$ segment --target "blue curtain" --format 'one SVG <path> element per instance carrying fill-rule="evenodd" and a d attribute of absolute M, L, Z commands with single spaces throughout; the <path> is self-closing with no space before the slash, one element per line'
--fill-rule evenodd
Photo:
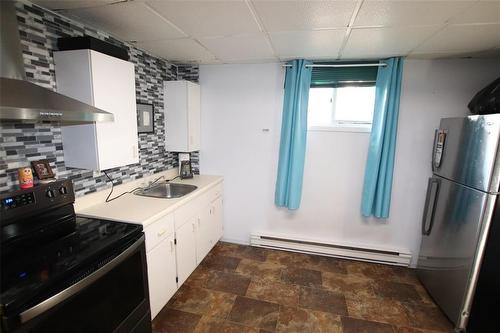
<path fill-rule="evenodd" d="M 376 82 L 376 87 L 375 106 L 371 133 L 363 188 L 361 210 L 363 216 L 368 216 L 372 215 L 378 218 L 385 218 L 389 217 L 396 141 L 402 74 L 403 58 L 392 58 L 385 60 L 387 67 L 379 67 Z"/>
<path fill-rule="evenodd" d="M 311 61 L 303 60 L 295 60 L 287 63 L 292 67 L 287 67 L 286 72 L 281 134 L 278 169 L 275 196 L 275 205 L 282 207 L 286 207 L 289 209 L 297 209 L 300 205 L 306 145 L 307 127 L 307 111 L 312 69 L 305 66 L 313 63 Z"/>

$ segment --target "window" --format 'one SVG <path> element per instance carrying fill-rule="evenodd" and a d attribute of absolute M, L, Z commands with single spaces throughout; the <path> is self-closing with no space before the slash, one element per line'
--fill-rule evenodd
<path fill-rule="evenodd" d="M 330 130 L 353 131 L 361 131 L 365 132 L 370 131 L 374 108 L 375 96 L 375 84 L 378 67 L 373 66 L 369 67 L 313 67 L 312 80 L 309 96 L 308 115 L 308 126 L 310 130 Z"/>
<path fill-rule="evenodd" d="M 311 88 L 309 93 L 308 116 L 308 125 L 310 129 L 347 128 L 363 130 L 370 130 L 374 110 L 375 90 L 375 86 L 371 87 L 350 87 L 328 88 Z"/>

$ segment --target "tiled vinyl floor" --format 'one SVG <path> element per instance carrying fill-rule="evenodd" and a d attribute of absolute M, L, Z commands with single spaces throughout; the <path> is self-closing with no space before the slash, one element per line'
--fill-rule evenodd
<path fill-rule="evenodd" d="M 261 332 L 284 332 L 373 333 L 426 333 L 453 332 L 451 325 L 432 301 L 411 270 L 405 268 L 264 249 L 219 242 L 153 321 L 153 332 L 181 333 L 186 332 L 240 333 Z"/>

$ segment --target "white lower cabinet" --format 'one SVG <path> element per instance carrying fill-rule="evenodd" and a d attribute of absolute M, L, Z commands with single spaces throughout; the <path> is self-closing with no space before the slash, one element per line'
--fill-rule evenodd
<path fill-rule="evenodd" d="M 223 201 L 222 197 L 218 197 L 218 198 L 214 200 L 211 204 L 211 218 L 213 222 L 214 227 L 212 230 L 212 238 L 215 242 L 215 243 L 222 237 L 223 233 Z"/>
<path fill-rule="evenodd" d="M 195 216 L 185 223 L 175 231 L 176 235 L 176 246 L 177 268 L 178 286 L 182 285 L 184 282 L 197 266 L 196 245 L 196 225 L 197 217 Z"/>
<path fill-rule="evenodd" d="M 149 289 L 151 308 L 151 315 L 153 319 L 167 303 L 176 291 L 196 268 L 222 236 L 222 185 L 219 185 L 180 207 L 170 214 L 159 219 L 145 228 Z"/>
<path fill-rule="evenodd" d="M 177 290 L 176 274 L 176 260 L 174 238 L 174 233 L 168 236 L 155 247 L 146 254 L 148 270 L 148 278 L 149 290 L 151 313 L 151 317 L 154 318 Z"/>
<path fill-rule="evenodd" d="M 197 264 L 202 263 L 201 262 L 211 249 L 214 245 L 213 240 L 213 229 L 216 227 L 211 219 L 211 206 L 207 206 L 202 209 L 199 213 L 197 220 L 196 244 L 197 250 Z"/>
<path fill-rule="evenodd" d="M 222 198 L 218 197 L 207 206 L 200 211 L 197 222 L 197 260 L 199 264 L 222 236 Z"/>

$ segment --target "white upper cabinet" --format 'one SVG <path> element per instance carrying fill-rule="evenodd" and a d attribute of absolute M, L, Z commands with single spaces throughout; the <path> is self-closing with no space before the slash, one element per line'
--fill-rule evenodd
<path fill-rule="evenodd" d="M 114 122 L 108 122 L 62 127 L 62 135 L 64 150 L 65 166 L 99 171 L 131 164 L 139 163 L 134 66 L 132 63 L 91 50 L 75 50 L 54 52 L 57 87 L 58 92 L 114 114 Z"/>
<path fill-rule="evenodd" d="M 164 84 L 164 96 L 166 139 L 166 148 L 168 151 L 181 152 L 189 152 L 198 151 L 200 147 L 200 86 L 193 82 L 181 80 L 183 81 L 166 81 Z"/>

